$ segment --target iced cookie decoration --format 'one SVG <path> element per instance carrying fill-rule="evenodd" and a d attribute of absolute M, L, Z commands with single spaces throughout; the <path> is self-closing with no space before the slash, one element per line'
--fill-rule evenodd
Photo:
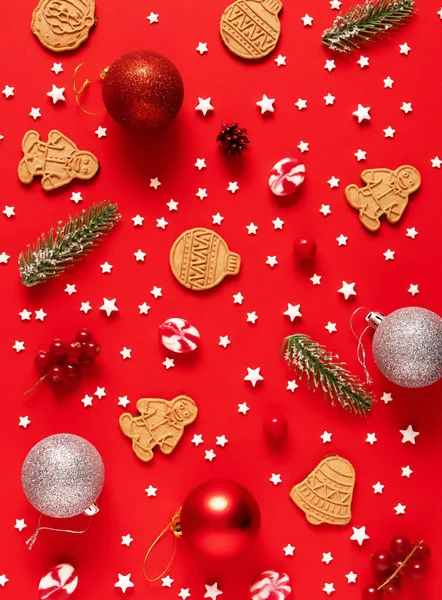
<path fill-rule="evenodd" d="M 200 341 L 200 335 L 197 329 L 186 320 L 181 318 L 170 318 L 163 322 L 159 327 L 159 331 L 161 342 L 166 349 L 179 354 L 192 352 L 192 351 L 196 350 Z"/>
<path fill-rule="evenodd" d="M 40 0 L 32 15 L 31 29 L 43 46 L 55 52 L 60 52 L 77 49 L 88 37 L 91 29 L 95 23 L 95 0 Z"/>
<path fill-rule="evenodd" d="M 66 600 L 76 590 L 78 582 L 78 578 L 76 570 L 69 564 L 59 564 L 51 569 L 40 581 L 38 589 L 40 600 Z"/>
<path fill-rule="evenodd" d="M 45 191 L 51 191 L 69 183 L 75 178 L 84 179 L 92 179 L 98 171 L 99 165 L 97 158 L 92 153 L 79 150 L 74 142 L 58 130 L 51 130 L 48 135 L 48 142 L 40 140 L 40 135 L 37 131 L 31 130 L 26 133 L 22 141 L 23 156 L 18 167 L 18 177 L 23 184 L 30 184 L 36 176 L 42 176 L 41 185 Z"/>
<path fill-rule="evenodd" d="M 273 51 L 277 44 L 280 34 L 280 23 L 278 14 L 282 8 L 282 2 L 278 0 L 237 0 L 228 6 L 222 16 L 220 24 L 220 31 L 223 42 L 233 54 L 245 59 L 260 59 Z"/>
<path fill-rule="evenodd" d="M 191 398 L 183 395 L 177 397 L 170 401 L 154 398 L 143 398 L 138 401 L 136 406 L 141 416 L 134 417 L 129 413 L 123 413 L 119 420 L 121 431 L 132 440 L 132 448 L 137 457 L 144 462 L 150 461 L 154 457 L 153 448 L 157 445 L 164 454 L 171 454 L 183 435 L 185 426 L 191 423 L 196 419 L 198 411 L 196 404 Z"/>
<path fill-rule="evenodd" d="M 214 231 L 204 228 L 195 228 L 186 231 L 179 236 L 172 246 L 170 253 L 170 266 L 175 277 L 183 286 L 196 291 L 206 290 L 216 286 L 228 275 L 235 275 L 239 273 L 241 260 L 239 255 L 230 251 L 225 241 Z"/>
<path fill-rule="evenodd" d="M 334 525 L 347 525 L 351 519 L 351 506 L 355 481 L 355 470 L 349 461 L 337 455 L 330 455 L 321 461 L 317 466 L 303 481 L 292 488 L 290 496 L 293 501 L 305 514 L 308 521 L 312 524 L 317 525 L 323 523 Z"/>
<path fill-rule="evenodd" d="M 286 157 L 277 162 L 271 169 L 269 177 L 269 186 L 272 193 L 278 196 L 286 196 L 295 193 L 304 182 L 306 170 L 304 165 L 299 159 L 291 157 Z"/>
<path fill-rule="evenodd" d="M 384 214 L 390 223 L 396 223 L 401 217 L 408 203 L 409 195 L 417 190 L 421 183 L 421 177 L 416 168 L 406 165 L 393 170 L 382 168 L 364 170 L 361 174 L 361 179 L 366 184 L 363 188 L 353 184 L 347 186 L 345 190 L 345 196 L 349 205 L 358 210 L 361 223 L 370 231 L 377 231 L 380 226 L 380 217 Z"/>
<path fill-rule="evenodd" d="M 284 600 L 290 596 L 291 592 L 290 579 L 288 575 L 284 573 L 279 573 L 275 571 L 264 571 L 259 577 L 255 583 L 250 587 L 251 600 Z"/>

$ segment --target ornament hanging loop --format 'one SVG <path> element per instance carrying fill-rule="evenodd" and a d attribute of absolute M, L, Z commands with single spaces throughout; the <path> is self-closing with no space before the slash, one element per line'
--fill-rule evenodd
<path fill-rule="evenodd" d="M 163 577 L 169 570 L 175 557 L 176 552 L 177 538 L 181 537 L 182 535 L 180 520 L 181 512 L 181 507 L 175 514 L 170 522 L 157 537 L 146 552 L 143 562 L 143 574 L 146 580 L 151 583 L 156 581 Z M 146 570 L 147 562 L 154 548 L 169 530 L 174 534 L 174 544 L 171 557 L 167 565 L 159 575 L 153 578 L 148 577 Z"/>
<path fill-rule="evenodd" d="M 358 307 L 353 313 L 350 319 L 350 328 L 354 336 L 358 343 L 357 346 L 357 356 L 359 364 L 361 365 L 364 371 L 366 382 L 367 384 L 371 384 L 372 380 L 366 364 L 366 352 L 362 340 L 364 335 L 371 327 L 376 328 L 381 321 L 383 317 L 380 313 L 371 312 L 365 307 Z M 368 311 L 368 314 L 365 319 L 368 324 L 359 336 L 356 333 L 353 326 L 353 320 L 357 313 L 362 310 Z M 376 320 L 380 317 L 379 321 Z"/>
<path fill-rule="evenodd" d="M 72 86 L 75 94 L 76 102 L 80 109 L 86 114 L 93 116 L 97 116 L 101 114 L 107 110 L 104 108 L 98 112 L 91 112 L 83 107 L 80 101 L 80 97 L 86 88 L 92 83 L 87 77 L 83 82 L 78 88 L 77 81 L 77 76 L 80 69 L 88 63 L 83 62 L 78 65 L 74 70 L 72 80 Z M 100 69 L 94 66 L 94 67 L 99 73 L 100 79 L 102 80 L 106 77 L 109 67 L 107 67 L 104 69 Z"/>
<path fill-rule="evenodd" d="M 47 531 L 67 533 L 76 534 L 81 534 L 86 533 L 90 526 L 91 515 L 88 515 L 88 519 L 87 526 L 82 530 L 74 530 L 54 528 L 43 526 L 41 526 L 42 514 L 40 513 L 39 515 L 37 527 L 35 531 L 31 536 L 26 542 L 28 550 L 32 550 L 33 547 L 41 531 Z"/>

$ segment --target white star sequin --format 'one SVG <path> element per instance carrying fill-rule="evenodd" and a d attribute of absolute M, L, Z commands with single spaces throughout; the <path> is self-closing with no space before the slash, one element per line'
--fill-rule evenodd
<path fill-rule="evenodd" d="M 338 293 L 344 294 L 343 295 L 346 301 L 349 297 L 357 294 L 354 288 L 355 284 L 354 282 L 352 283 L 348 283 L 344 281 L 342 282 L 342 286 L 338 291 Z"/>
<path fill-rule="evenodd" d="M 421 434 L 417 431 L 415 431 L 411 425 L 409 425 L 406 430 L 399 430 L 402 435 L 402 443 L 406 443 L 408 442 L 414 445 L 415 445 L 416 441 L 415 442 L 416 437 Z"/>
<path fill-rule="evenodd" d="M 53 102 L 53 104 L 55 104 L 60 101 L 65 101 L 64 93 L 65 89 L 64 87 L 60 88 L 54 85 L 52 85 L 52 90 L 46 94 L 48 95 L 47 96 L 51 98 Z"/>
<path fill-rule="evenodd" d="M 103 298 L 103 305 L 99 309 L 105 311 L 108 317 L 113 313 L 111 312 L 118 312 L 119 309 L 116 305 L 116 298 L 110 300 L 106 298 Z"/>
<path fill-rule="evenodd" d="M 257 382 L 261 381 L 265 378 L 260 374 L 260 367 L 253 369 L 247 367 L 247 374 L 244 378 L 244 381 L 249 381 L 252 385 L 254 387 L 256 386 Z"/>
<path fill-rule="evenodd" d="M 364 526 L 360 528 L 358 528 L 352 527 L 353 531 L 353 533 L 349 540 L 352 540 L 357 541 L 360 546 L 362 546 L 363 542 L 368 539 L 369 539 L 369 537 L 366 533 L 366 527 Z"/>
<path fill-rule="evenodd" d="M 267 112 L 274 112 L 274 107 L 273 105 L 275 101 L 275 99 L 268 98 L 265 94 L 264 94 L 261 100 L 256 102 L 256 104 L 261 110 L 261 114 L 265 114 Z"/>
<path fill-rule="evenodd" d="M 273 483 L 275 486 L 281 483 L 282 483 L 281 475 L 279 474 L 272 473 L 271 478 L 270 476 L 269 481 Z"/>
<path fill-rule="evenodd" d="M 211 103 L 211 97 L 209 97 L 204 99 L 200 97 L 198 97 L 198 104 L 195 108 L 195 110 L 200 111 L 206 117 L 207 113 L 214 110 L 214 106 Z"/>

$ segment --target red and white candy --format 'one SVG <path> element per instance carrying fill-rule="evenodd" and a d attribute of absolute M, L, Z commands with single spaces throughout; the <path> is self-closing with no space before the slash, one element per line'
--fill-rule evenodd
<path fill-rule="evenodd" d="M 200 335 L 197 329 L 186 320 L 181 318 L 170 318 L 163 322 L 159 327 L 159 331 L 161 342 L 167 349 L 176 353 L 186 353 L 194 351 L 198 346 L 200 339 Z"/>
<path fill-rule="evenodd" d="M 39 591 L 41 600 L 63 600 L 69 597 L 76 589 L 78 582 L 78 578 L 75 568 L 68 564 L 61 564 L 52 568 L 40 581 L 38 589 Z"/>
<path fill-rule="evenodd" d="M 250 591 L 252 600 L 284 600 L 291 594 L 290 579 L 288 575 L 284 573 L 280 573 L 273 571 L 265 571 L 260 576 L 256 582 L 251 586 Z"/>
<path fill-rule="evenodd" d="M 306 171 L 305 166 L 299 159 L 292 157 L 287 157 L 282 159 L 274 165 L 270 172 L 269 181 L 270 190 L 277 196 L 286 196 L 292 194 L 300 187 L 304 180 Z"/>

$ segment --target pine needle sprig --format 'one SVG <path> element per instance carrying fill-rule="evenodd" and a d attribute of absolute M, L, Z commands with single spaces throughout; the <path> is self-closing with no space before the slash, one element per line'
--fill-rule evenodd
<path fill-rule="evenodd" d="M 58 275 L 71 266 L 94 247 L 96 246 L 98 241 L 109 232 L 120 218 L 117 205 L 107 201 L 92 205 L 87 209 L 69 218 L 65 225 L 59 223 L 56 229 L 52 227 L 47 234 L 42 234 L 35 244 L 28 246 L 26 251 L 21 253 L 19 257 L 19 269 L 23 284 L 29 287 L 42 283 Z"/>
<path fill-rule="evenodd" d="M 323 32 L 322 39 L 323 43 L 332 50 L 344 53 L 348 53 L 360 47 L 362 43 L 378 40 L 383 34 L 388 34 L 412 15 L 415 11 L 414 0 L 366 0 L 365 2 L 350 9 L 346 14 L 338 16 L 331 27 Z"/>
<path fill-rule="evenodd" d="M 335 361 L 338 357 L 325 349 L 324 347 L 307 336 L 302 334 L 294 334 L 284 339 L 281 352 L 289 367 L 293 368 L 301 380 L 306 375 L 308 387 L 313 387 L 316 391 L 320 386 L 325 396 L 329 396 L 334 406 L 336 400 L 345 409 L 360 415 L 364 415 L 371 410 L 371 404 L 376 400 L 364 386 L 362 382 L 345 368 L 343 363 Z"/>

